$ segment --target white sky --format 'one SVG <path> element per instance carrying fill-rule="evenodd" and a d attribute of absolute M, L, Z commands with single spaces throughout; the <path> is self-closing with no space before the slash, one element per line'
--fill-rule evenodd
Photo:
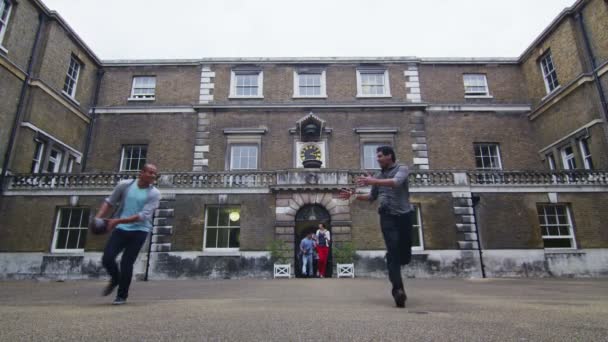
<path fill-rule="evenodd" d="M 43 0 L 48 7 L 57 11 L 101 59 L 137 59 L 227 57 L 296 57 L 365 56 L 471 57 L 517 57 L 565 7 L 571 6 L 576 0 L 309 0 L 303 1 L 281 0 L 81 0 Z"/>

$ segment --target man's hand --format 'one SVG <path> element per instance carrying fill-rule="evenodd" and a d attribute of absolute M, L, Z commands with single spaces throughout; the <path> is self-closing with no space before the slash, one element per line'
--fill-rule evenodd
<path fill-rule="evenodd" d="M 107 232 L 111 232 L 116 226 L 116 225 L 120 223 L 119 220 L 120 219 L 105 219 L 106 223 L 107 221 L 107 226 L 106 230 Z"/>
<path fill-rule="evenodd" d="M 355 189 L 341 189 L 339 194 L 339 198 L 343 200 L 350 200 L 350 199 L 355 193 Z"/>
<path fill-rule="evenodd" d="M 374 185 L 374 183 L 376 179 L 370 175 L 369 172 L 366 176 L 362 176 L 357 178 L 356 181 L 357 186 L 365 186 Z"/>

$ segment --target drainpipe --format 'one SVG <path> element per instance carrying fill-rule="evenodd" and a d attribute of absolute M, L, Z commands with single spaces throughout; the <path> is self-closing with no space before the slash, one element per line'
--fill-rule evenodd
<path fill-rule="evenodd" d="M 482 278 L 486 278 L 485 267 L 485 265 L 483 259 L 483 254 L 481 242 L 480 237 L 480 231 L 478 223 L 479 222 L 479 218 L 477 214 L 477 205 L 479 204 L 480 200 L 480 196 L 478 195 L 472 195 L 472 199 L 473 207 L 472 205 L 475 222 L 475 227 L 477 234 L 477 240 L 479 257 L 482 275 Z"/>
<path fill-rule="evenodd" d="M 94 126 L 96 118 L 96 109 L 98 102 L 99 94 L 101 86 L 101 82 L 105 73 L 104 69 L 99 69 L 97 72 L 97 77 L 94 96 L 91 108 L 90 122 L 87 130 L 87 134 L 85 143 L 85 147 L 83 153 L 83 157 L 81 167 L 81 172 L 85 172 L 85 169 L 87 164 L 89 152 L 92 136 Z"/>
<path fill-rule="evenodd" d="M 600 106 L 604 115 L 605 125 L 608 125 L 608 103 L 606 97 L 599 75 L 597 71 L 596 60 L 590 42 L 589 36 L 586 29 L 582 12 L 578 12 L 575 16 L 583 37 L 586 54 L 588 58 L 592 68 L 592 72 L 597 91 L 600 99 Z"/>
<path fill-rule="evenodd" d="M 46 16 L 40 12 L 38 26 L 31 52 L 26 73 L 26 77 L 24 81 L 21 89 L 16 111 L 8 142 L 2 167 L 2 171 L 0 174 L 0 196 L 4 193 L 5 185 L 5 181 L 12 154 L 12 150 L 18 133 L 18 129 L 21 123 L 25 105 L 25 100 L 28 87 L 32 77 L 32 73 L 37 57 L 42 29 L 46 20 Z"/>

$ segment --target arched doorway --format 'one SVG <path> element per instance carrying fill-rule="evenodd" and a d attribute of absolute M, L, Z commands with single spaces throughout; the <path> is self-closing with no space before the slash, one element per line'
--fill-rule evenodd
<path fill-rule="evenodd" d="M 302 239 L 310 232 L 315 233 L 318 228 L 318 223 L 324 223 L 327 229 L 331 231 L 331 215 L 323 206 L 316 204 L 309 204 L 300 208 L 296 214 L 294 234 L 294 262 L 295 268 L 294 273 L 296 277 L 302 277 L 302 266 L 300 258 L 298 258 L 299 246 Z M 327 263 L 326 277 L 332 277 L 332 249 L 330 244 L 330 248 Z M 315 259 L 313 267 L 314 274 L 317 274 L 317 264 Z"/>

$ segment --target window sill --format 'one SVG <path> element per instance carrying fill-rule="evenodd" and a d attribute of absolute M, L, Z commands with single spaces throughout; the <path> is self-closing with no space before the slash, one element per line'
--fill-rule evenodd
<path fill-rule="evenodd" d="M 236 256 L 241 256 L 241 254 L 239 250 L 236 250 L 232 251 L 204 251 L 199 255 L 202 256 L 213 256 L 217 257 Z"/>
<path fill-rule="evenodd" d="M 465 95 L 465 99 L 490 99 L 495 98 L 491 95 Z"/>
<path fill-rule="evenodd" d="M 7 55 L 8 54 L 8 50 L 2 45 L 0 43 L 0 53 L 5 54 L 3 55 Z"/>
<path fill-rule="evenodd" d="M 545 248 L 544 251 L 545 254 L 585 254 L 585 252 L 581 250 L 573 248 Z"/>
<path fill-rule="evenodd" d="M 80 106 L 80 103 L 73 97 L 63 90 L 60 92 L 72 102 L 78 106 Z"/>
<path fill-rule="evenodd" d="M 126 100 L 131 101 L 146 102 L 150 102 L 155 101 L 155 97 L 151 98 L 138 98 L 130 97 Z"/>
<path fill-rule="evenodd" d="M 383 95 L 364 95 L 358 94 L 357 93 L 356 98 L 391 98 L 393 97 L 389 94 Z"/>
<path fill-rule="evenodd" d="M 262 99 L 265 97 L 261 96 L 229 96 L 228 99 Z"/>
<path fill-rule="evenodd" d="M 550 92 L 545 95 L 545 96 L 541 98 L 541 102 L 543 102 L 551 97 L 557 93 L 561 90 L 561 85 L 560 85 L 554 89 Z"/>
<path fill-rule="evenodd" d="M 75 249 L 73 250 L 51 250 L 50 256 L 59 256 L 57 255 L 66 256 L 84 256 L 85 252 L 84 249 Z"/>
<path fill-rule="evenodd" d="M 294 96 L 291 98 L 296 99 L 326 99 L 327 97 L 327 95 L 313 96 L 305 96 L 297 95 L 299 96 Z"/>

